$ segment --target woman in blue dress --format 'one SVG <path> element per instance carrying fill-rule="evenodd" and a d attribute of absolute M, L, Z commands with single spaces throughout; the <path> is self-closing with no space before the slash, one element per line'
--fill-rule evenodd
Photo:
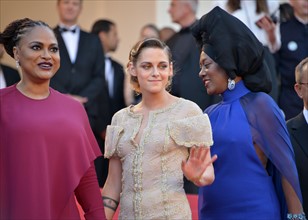
<path fill-rule="evenodd" d="M 217 6 L 193 25 L 192 32 L 202 50 L 200 57 L 201 70 L 199 74 L 209 95 L 219 94 L 223 97 L 221 102 L 204 110 L 209 116 L 212 126 L 214 144 L 211 149 L 212 153 L 217 155 L 219 159 L 214 164 L 216 178 L 213 184 L 209 186 L 201 187 L 199 191 L 199 219 L 235 219 L 306 219 L 302 206 L 302 201 L 297 172 L 294 160 L 294 156 L 283 116 L 280 110 L 270 96 L 266 94 L 271 91 L 271 82 L 269 70 L 264 61 L 262 45 L 245 25 L 240 21 Z"/>

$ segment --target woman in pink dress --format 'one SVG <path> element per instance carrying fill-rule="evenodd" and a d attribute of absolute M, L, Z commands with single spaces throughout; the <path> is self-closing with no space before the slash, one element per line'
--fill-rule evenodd
<path fill-rule="evenodd" d="M 26 19 L 17 20 L 8 25 L 0 37 L 0 43 L 4 44 L 6 52 L 15 59 L 17 65 L 21 70 L 22 77 L 19 83 L 0 90 L 0 198 L 0 219 L 80 219 L 75 197 L 84 209 L 86 219 L 105 219 L 103 207 L 93 161 L 96 157 L 101 154 L 91 130 L 84 108 L 71 98 L 54 90 L 49 87 L 50 80 L 59 69 L 60 61 L 58 43 L 52 30 L 45 22 Z"/>

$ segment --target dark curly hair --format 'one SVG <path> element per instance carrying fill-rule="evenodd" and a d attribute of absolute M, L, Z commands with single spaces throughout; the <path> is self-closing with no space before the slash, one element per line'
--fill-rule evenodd
<path fill-rule="evenodd" d="M 52 30 L 48 24 L 42 21 L 35 21 L 28 18 L 22 18 L 24 19 L 19 19 L 12 22 L 8 25 L 0 35 L 0 43 L 3 44 L 6 51 L 13 59 L 14 57 L 13 48 L 17 45 L 23 36 L 30 31 L 35 27 L 39 26 L 46 27 Z"/>

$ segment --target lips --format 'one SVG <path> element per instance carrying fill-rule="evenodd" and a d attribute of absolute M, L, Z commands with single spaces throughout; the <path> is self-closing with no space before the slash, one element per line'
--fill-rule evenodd
<path fill-rule="evenodd" d="M 51 69 L 53 65 L 51 63 L 47 62 L 42 62 L 44 63 L 40 63 L 38 64 L 40 68 L 47 70 L 50 70 Z"/>
<path fill-rule="evenodd" d="M 206 87 L 209 83 L 211 81 L 208 79 L 204 79 L 206 78 L 202 79 L 203 82 Z"/>

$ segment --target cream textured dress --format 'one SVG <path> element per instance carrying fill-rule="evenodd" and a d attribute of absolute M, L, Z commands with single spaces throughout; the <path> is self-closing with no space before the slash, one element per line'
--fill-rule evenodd
<path fill-rule="evenodd" d="M 107 127 L 107 131 L 105 147 L 105 157 L 109 158 L 113 156 L 118 156 L 122 163 L 123 172 L 122 175 L 122 191 L 120 197 L 120 208 L 119 219 L 191 219 L 191 210 L 185 193 L 183 187 L 183 173 L 181 169 L 181 161 L 188 158 L 189 154 L 188 149 L 193 146 L 203 144 L 210 147 L 213 144 L 211 126 L 207 115 L 193 102 L 178 97 L 176 102 L 165 108 L 149 112 L 148 123 L 143 131 L 139 144 L 135 143 L 135 138 L 139 131 L 143 117 L 141 114 L 133 113 L 130 106 L 119 111 L 114 115 L 111 125 Z"/>

